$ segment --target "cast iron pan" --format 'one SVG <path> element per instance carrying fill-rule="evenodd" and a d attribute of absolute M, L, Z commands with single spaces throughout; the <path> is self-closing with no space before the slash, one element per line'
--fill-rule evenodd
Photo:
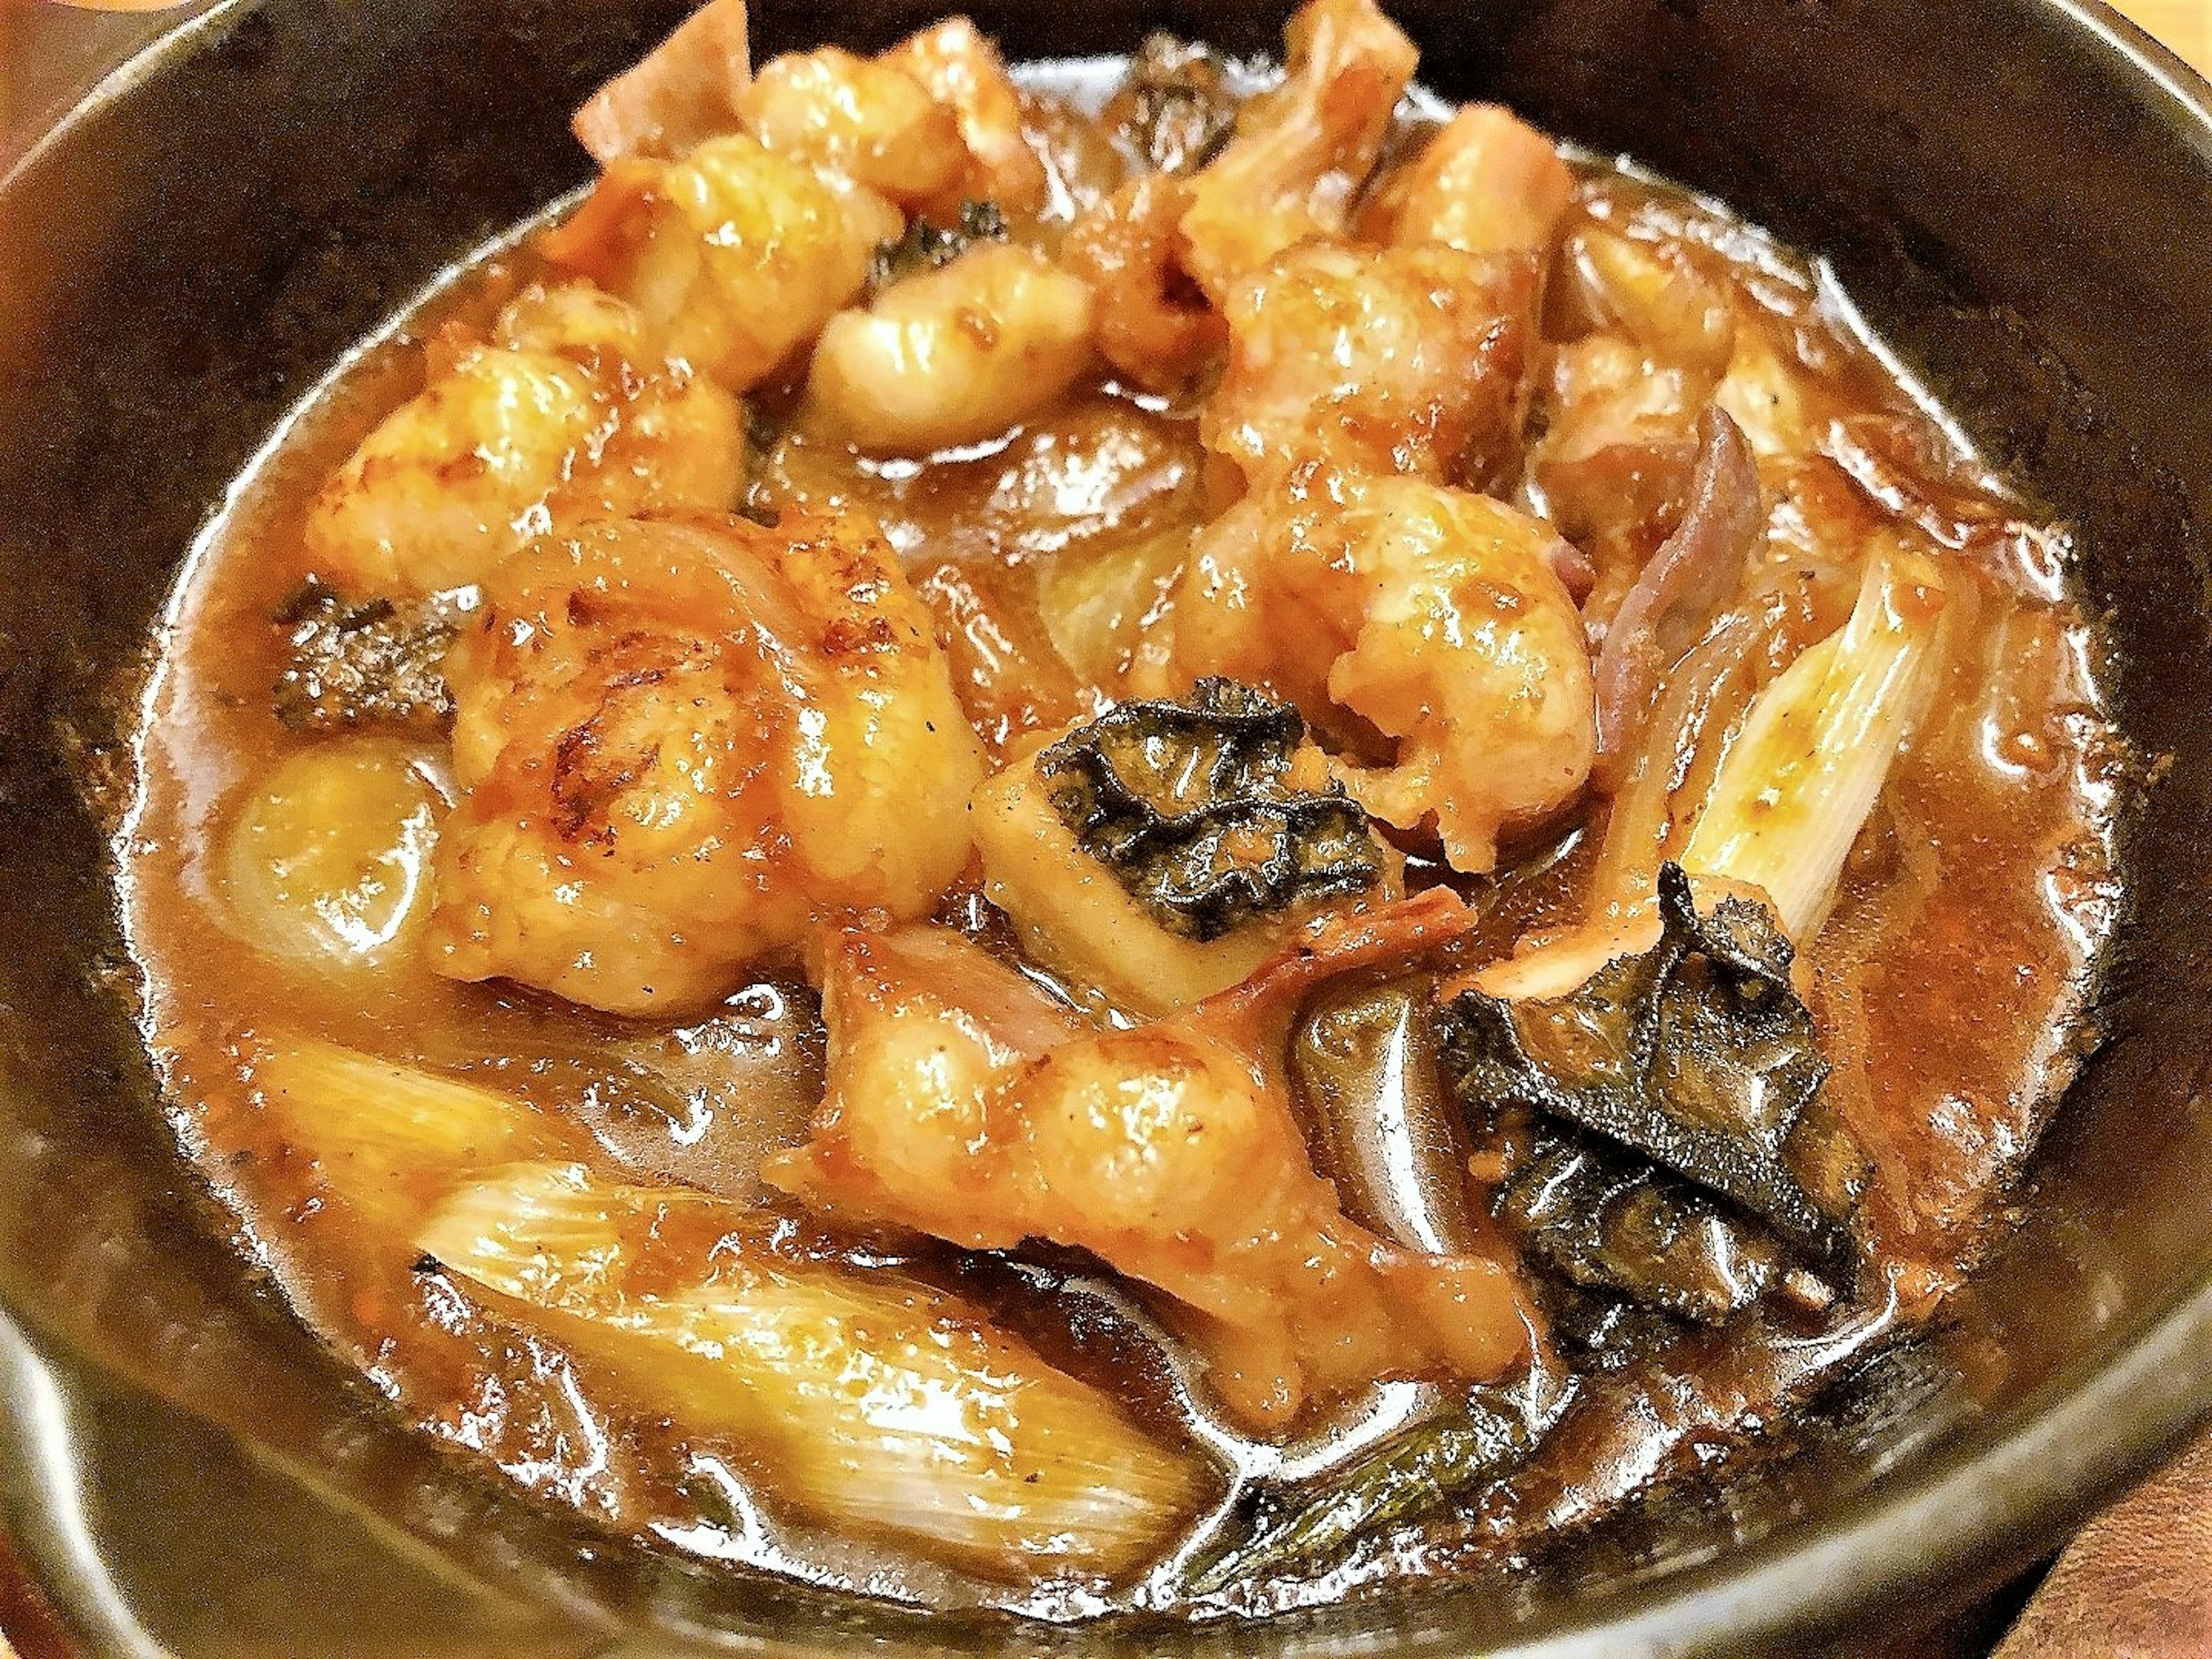
<path fill-rule="evenodd" d="M 1957 1606 L 2047 1550 L 2097 1496 L 2147 1464 L 2212 1402 L 2212 864 L 2204 842 L 2212 760 L 2203 526 L 2212 503 L 2212 92 L 2094 4 L 2044 0 L 1395 0 L 1437 92 L 1504 99 L 1551 129 L 1708 191 L 1818 256 L 2015 479 L 2076 527 L 2078 597 L 2108 628 L 2116 717 L 2164 777 L 2129 804 L 2124 854 L 2132 896 L 2097 1009 L 2108 1033 L 2031 1168 L 2027 1223 L 1942 1337 L 1831 1404 L 1805 1451 L 1512 1579 L 1412 1591 L 1255 1629 L 1111 1626 L 1059 1633 L 988 1619 L 938 1620 L 760 1579 L 704 1573 L 537 1509 L 400 1429 L 214 1238 L 204 1196 L 172 1155 L 137 1029 L 105 841 L 149 630 L 182 551 L 285 409 L 435 270 L 585 178 L 563 123 L 571 106 L 678 21 L 678 0 L 225 0 L 91 98 L 0 185 L 0 1282 L 4 1516 L 78 1641 L 101 1653 L 663 1653 L 715 1632 L 763 1654 L 931 1651 L 1465 1655 L 1491 1642 L 1554 1654 L 1791 1650 Z M 969 8 L 1016 58 L 1121 50 L 1157 26 L 1251 51 L 1275 42 L 1280 11 L 1203 0 L 981 1 Z M 758 8 L 757 47 L 885 45 L 943 9 L 939 0 L 781 0 Z"/>

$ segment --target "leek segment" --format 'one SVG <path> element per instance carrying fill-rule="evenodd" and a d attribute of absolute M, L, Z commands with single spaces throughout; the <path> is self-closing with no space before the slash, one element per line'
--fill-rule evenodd
<path fill-rule="evenodd" d="M 1693 878 L 1749 884 L 1767 896 L 1786 934 L 1801 945 L 1815 936 L 1832 905 L 1846 856 L 1871 812 L 1899 750 L 1910 741 L 1927 708 L 1937 678 L 1947 601 L 1942 575 L 1933 558 L 1892 541 L 1870 556 L 1854 610 L 1844 629 L 1808 649 L 1757 698 L 1717 774 L 1680 861 Z"/>
<path fill-rule="evenodd" d="M 1726 748 L 1703 799 L 1692 808 L 1679 861 L 1705 906 L 1729 897 L 1756 898 L 1771 908 L 1788 939 L 1801 951 L 1816 936 L 1832 906 L 1846 859 L 1885 786 L 1893 761 L 1917 733 L 1941 672 L 1951 599 L 1935 557 L 1887 536 L 1870 551 L 1854 610 L 1842 629 L 1806 650 L 1755 698 Z M 1583 924 L 1480 969 L 1468 982 L 1487 995 L 1510 1000 L 1567 997 L 1608 963 L 1651 949 L 1661 933 L 1653 888 L 1670 836 L 1664 799 L 1654 793 L 1629 812 L 1624 795 L 1608 833 L 1597 901 Z M 1698 672 L 1708 680 L 1730 672 L 1746 641 L 1735 639 Z M 1676 773 L 1663 751 L 1644 763 L 1660 788 Z M 1713 687 L 1690 683 L 1683 688 L 1691 702 L 1710 700 Z M 1646 742 L 1674 744 L 1668 718 Z"/>
<path fill-rule="evenodd" d="M 441 1192 L 483 1170 L 520 1158 L 549 1157 L 564 1139 L 549 1121 L 509 1096 L 449 1076 L 381 1060 L 316 1039 L 289 1038 L 270 1042 L 252 1061 L 252 1074 L 265 1105 L 283 1121 L 289 1140 L 316 1159 L 329 1186 L 367 1228 L 388 1233 L 394 1249 L 405 1248 L 407 1234 Z"/>
<path fill-rule="evenodd" d="M 428 870 L 445 804 L 408 749 L 382 738 L 356 738 L 324 743 L 291 755 L 273 768 L 245 798 L 224 842 L 221 876 L 230 913 L 246 938 L 266 954 L 325 973 L 386 963 L 410 949 L 428 908 Z"/>
<path fill-rule="evenodd" d="M 908 1546 L 995 1577 L 1024 1579 L 1066 1572 L 1116 1576 L 1148 1560 L 1203 1497 L 1203 1480 L 1190 1458 L 1152 1443 L 1106 1395 L 1058 1371 L 952 1297 L 902 1276 L 772 1254 L 748 1229 L 744 1211 L 707 1195 L 599 1181 L 577 1164 L 539 1164 L 508 1169 L 448 1200 L 418 1235 L 420 1248 L 475 1287 L 526 1309 L 529 1319 L 609 1379 L 639 1409 L 669 1417 L 701 1438 L 732 1442 L 769 1496 L 821 1522 Z M 636 1258 L 673 1234 L 713 1241 L 687 1271 L 635 1271 Z"/>

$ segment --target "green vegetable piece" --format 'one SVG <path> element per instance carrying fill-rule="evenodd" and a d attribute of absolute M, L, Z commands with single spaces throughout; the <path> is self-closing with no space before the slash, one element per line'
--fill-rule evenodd
<path fill-rule="evenodd" d="M 1349 1468 L 1322 1476 L 1321 1489 L 1265 1520 L 1242 1540 L 1203 1554 L 1189 1566 L 1183 1587 L 1193 1595 L 1212 1595 L 1238 1583 L 1257 1583 L 1300 1570 L 1318 1571 L 1333 1564 L 1357 1542 L 1384 1528 L 1430 1516 L 1487 1486 L 1529 1449 L 1536 1437 L 1523 1418 L 1492 1403 L 1477 1390 L 1462 1404 L 1410 1425 Z"/>
<path fill-rule="evenodd" d="M 935 226 L 921 218 L 915 219 L 900 239 L 878 244 L 871 258 L 867 290 L 872 296 L 902 279 L 945 266 L 981 242 L 1008 240 L 1009 232 L 1003 213 L 995 203 L 986 200 L 963 202 L 952 228 Z"/>
<path fill-rule="evenodd" d="M 1164 928 L 1203 942 L 1219 938 L 1250 920 L 1322 898 L 1366 890 L 1381 880 L 1383 858 L 1364 811 L 1333 781 L 1323 792 L 1297 790 L 1286 779 L 1305 729 L 1297 710 L 1231 680 L 1209 678 L 1182 701 L 1127 702 L 1043 750 L 1036 764 L 1053 805 L 1086 854 L 1102 862 Z"/>
<path fill-rule="evenodd" d="M 1576 1129 L 1542 1133 L 1500 1195 L 1498 1214 L 1526 1249 L 1575 1285 L 1620 1291 L 1636 1304 L 1700 1323 L 1719 1324 L 1778 1285 L 1787 1285 L 1799 1299 L 1820 1305 L 1828 1299 L 1816 1284 L 1793 1281 L 1787 1252 L 1766 1227 L 1741 1218 L 1732 1206 L 1633 1152 Z"/>
<path fill-rule="evenodd" d="M 1672 862 L 1661 867 L 1658 884 L 1662 937 L 1649 951 L 1616 958 L 1564 998 L 1510 1001 L 1466 992 L 1448 1010 L 1445 1058 L 1462 1106 L 1477 1114 L 1521 1106 L 1615 1142 L 1765 1223 L 1803 1264 L 1847 1281 L 1857 1249 L 1847 1224 L 1824 1211 L 1786 1164 L 1784 1147 L 1827 1076 L 1809 1012 L 1790 986 L 1791 946 L 1762 906 L 1732 898 L 1699 919 L 1685 872 Z"/>
<path fill-rule="evenodd" d="M 288 634 L 290 658 L 274 689 L 274 709 L 280 721 L 290 731 L 324 732 L 372 726 L 428 730 L 440 729 L 452 716 L 454 706 L 442 672 L 443 659 L 459 629 L 452 615 L 432 602 L 398 603 L 386 598 L 353 603 L 318 582 L 305 583 L 278 611 L 274 619 Z"/>
<path fill-rule="evenodd" d="M 1231 86 L 1228 60 L 1212 49 L 1159 31 L 1147 35 L 1133 61 L 1127 90 L 1127 111 L 1121 125 L 1125 142 L 1157 171 L 1179 175 L 1194 172 L 1214 158 L 1233 134 L 1239 102 Z"/>

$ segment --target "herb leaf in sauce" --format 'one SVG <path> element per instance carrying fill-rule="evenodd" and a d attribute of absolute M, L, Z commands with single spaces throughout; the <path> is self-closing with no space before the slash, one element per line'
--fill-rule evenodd
<path fill-rule="evenodd" d="M 1185 700 L 1125 703 L 1044 750 L 1036 764 L 1054 809 L 1074 833 L 1083 852 L 1103 864 L 1164 928 L 1203 942 L 1220 938 L 1249 919 L 1321 898 L 1366 890 L 1381 881 L 1384 863 L 1364 812 L 1334 781 L 1304 787 L 1290 775 L 1305 727 L 1297 710 L 1231 680 L 1202 678 Z"/>
<path fill-rule="evenodd" d="M 1316 1571 L 1331 1565 L 1355 1543 L 1382 1528 L 1430 1516 L 1488 1485 L 1528 1449 L 1536 1438 L 1525 1418 L 1493 1403 L 1477 1389 L 1466 1401 L 1411 1425 L 1348 1468 L 1331 1472 L 1319 1490 L 1305 1492 L 1268 1513 L 1239 1541 L 1201 1553 L 1189 1566 L 1182 1588 L 1195 1596 L 1216 1594 L 1237 1583 L 1255 1584 L 1301 1570 Z"/>
<path fill-rule="evenodd" d="M 287 633 L 291 648 L 287 665 L 273 689 L 275 713 L 285 727 L 296 732 L 332 731 L 373 725 L 436 730 L 451 719 L 454 706 L 442 672 L 445 655 L 459 629 L 452 613 L 434 601 L 348 600 L 326 586 L 310 580 L 281 606 L 274 619 Z"/>
<path fill-rule="evenodd" d="M 1234 131 L 1239 100 L 1231 88 L 1228 62 L 1216 50 L 1157 31 L 1145 39 L 1133 63 L 1121 104 L 1125 111 L 1118 125 L 1131 149 L 1158 172 L 1180 174 L 1197 171 L 1216 156 Z"/>
<path fill-rule="evenodd" d="M 1663 865 L 1658 880 L 1661 938 L 1648 951 L 1616 957 L 1564 997 L 1508 1000 L 1468 990 L 1448 1007 L 1444 1057 L 1463 1107 L 1478 1113 L 1521 1107 L 1626 1149 L 1765 1224 L 1804 1265 L 1847 1279 L 1856 1251 L 1850 1228 L 1813 1198 L 1784 1159 L 1785 1143 L 1827 1077 L 1809 1012 L 1790 987 L 1791 946 L 1765 908 L 1748 900 L 1728 898 L 1701 919 L 1680 865 Z M 1672 1193 L 1655 1190 L 1653 1205 L 1680 1209 Z M 1604 1253 L 1583 1252 L 1592 1272 Z"/>
<path fill-rule="evenodd" d="M 1006 242 L 1009 234 L 1004 214 L 995 203 L 986 200 L 963 202 L 952 228 L 939 227 L 917 216 L 899 239 L 878 244 L 871 258 L 867 287 L 871 296 L 905 278 L 945 266 L 981 242 Z"/>

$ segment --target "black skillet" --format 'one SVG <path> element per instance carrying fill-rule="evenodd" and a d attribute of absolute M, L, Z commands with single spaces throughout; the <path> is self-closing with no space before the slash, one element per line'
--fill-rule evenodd
<path fill-rule="evenodd" d="M 1464 1655 L 1492 1643 L 1561 1654 L 1791 1651 L 1909 1626 L 1969 1600 L 2050 1548 L 2096 1497 L 2147 1465 L 2212 1403 L 2212 869 L 2204 830 L 2212 779 L 2204 538 L 2212 498 L 2212 91 L 2089 0 L 1396 0 L 1435 90 L 1505 99 L 1551 129 L 1708 191 L 1829 263 L 1873 322 L 1924 370 L 1986 452 L 2078 529 L 2077 594 L 2109 623 L 2115 714 L 2163 777 L 2131 804 L 2124 852 L 2132 897 L 2098 1010 L 2108 1033 L 2029 1171 L 2026 1224 L 1935 1348 L 1830 1407 L 1806 1452 L 1510 1581 L 1418 1589 L 1258 1629 L 1116 1626 L 1059 1633 L 984 1619 L 939 1620 L 684 1565 L 538 1510 L 403 1432 L 216 1243 L 155 1111 L 103 842 L 146 637 L 182 550 L 283 410 L 432 271 L 584 178 L 567 111 L 677 21 L 676 0 L 224 0 L 79 106 L 0 186 L 0 1504 L 64 1623 L 94 1652 L 489 1655 L 674 1651 L 678 1630 L 720 1632 L 760 1654 L 933 1651 Z M 985 0 L 969 8 L 1016 58 L 1116 51 L 1160 25 L 1244 51 L 1273 43 L 1279 11 L 1202 0 L 1096 0 L 1077 8 Z M 938 0 L 762 5 L 757 46 L 884 46 L 944 8 Z"/>

